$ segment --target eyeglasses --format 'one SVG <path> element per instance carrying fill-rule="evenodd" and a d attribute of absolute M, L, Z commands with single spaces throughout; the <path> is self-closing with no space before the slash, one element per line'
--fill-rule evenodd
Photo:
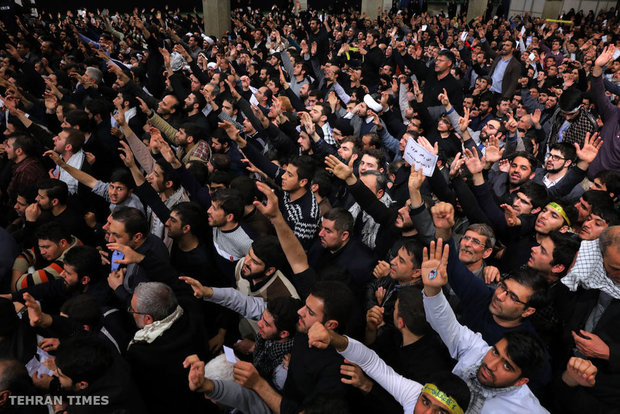
<path fill-rule="evenodd" d="M 548 159 L 552 161 L 556 161 L 565 160 L 565 158 L 558 155 L 550 154 L 549 153 Z"/>
<path fill-rule="evenodd" d="M 513 292 L 509 290 L 505 282 L 504 281 L 500 281 L 497 289 L 501 291 L 499 292 L 504 292 L 508 298 L 512 301 L 516 303 L 519 303 L 527 307 L 527 303 L 519 299 L 518 295 Z"/>
<path fill-rule="evenodd" d="M 127 312 L 131 314 L 133 314 L 146 315 L 147 313 L 140 312 L 136 311 L 134 311 L 131 304 L 130 304 L 127 309 Z"/>
<path fill-rule="evenodd" d="M 467 235 L 466 235 L 462 237 L 462 240 L 464 240 L 468 242 L 470 241 L 475 245 L 478 247 L 483 247 L 486 245 L 477 239 Z"/>

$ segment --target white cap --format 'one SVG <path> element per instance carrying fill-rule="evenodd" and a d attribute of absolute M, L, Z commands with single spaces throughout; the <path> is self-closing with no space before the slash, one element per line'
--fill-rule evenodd
<path fill-rule="evenodd" d="M 375 100 L 370 94 L 366 94 L 364 97 L 364 103 L 372 110 L 377 113 L 381 112 L 383 109 L 382 105 Z"/>

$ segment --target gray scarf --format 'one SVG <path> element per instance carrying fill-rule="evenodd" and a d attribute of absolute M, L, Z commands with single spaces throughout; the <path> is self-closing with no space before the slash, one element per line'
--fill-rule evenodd
<path fill-rule="evenodd" d="M 476 414 L 480 413 L 487 399 L 490 399 L 502 394 L 509 392 L 517 388 L 515 386 L 500 388 L 493 388 L 482 385 L 477 378 L 477 373 L 481 365 L 480 363 L 463 370 L 462 378 L 467 384 L 471 394 L 469 406 L 465 414 Z"/>

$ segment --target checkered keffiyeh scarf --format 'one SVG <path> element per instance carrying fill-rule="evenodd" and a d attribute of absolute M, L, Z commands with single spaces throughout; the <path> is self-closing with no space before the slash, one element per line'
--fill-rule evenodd
<path fill-rule="evenodd" d="M 592 241 L 583 241 L 578 252 L 575 264 L 565 277 L 560 280 L 572 291 L 576 291 L 579 286 L 589 289 L 598 289 L 608 294 L 616 299 L 620 299 L 620 286 L 616 285 L 607 275 L 603 265 L 603 259 L 598 239 Z"/>
<path fill-rule="evenodd" d="M 291 352 L 294 342 L 292 338 L 284 342 L 278 342 L 271 340 L 264 340 L 261 336 L 257 334 L 254 350 L 253 359 L 253 363 L 262 377 L 270 381 L 273 375 L 273 372 L 277 366 L 281 363 L 285 355 Z"/>
<path fill-rule="evenodd" d="M 471 394 L 469 406 L 465 414 L 477 414 L 481 412 L 484 405 L 487 400 L 516 389 L 517 387 L 492 388 L 482 385 L 477 378 L 477 373 L 480 367 L 480 364 L 476 364 L 464 370 L 461 377 L 467 384 Z"/>

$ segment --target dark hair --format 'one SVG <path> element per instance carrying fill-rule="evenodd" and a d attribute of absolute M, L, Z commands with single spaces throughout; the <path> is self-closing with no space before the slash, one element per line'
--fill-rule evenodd
<path fill-rule="evenodd" d="M 50 200 L 57 199 L 61 205 L 65 205 L 67 202 L 69 193 L 67 184 L 61 180 L 48 178 L 50 179 L 45 179 L 37 183 L 37 189 L 45 191 L 46 195 Z"/>
<path fill-rule="evenodd" d="M 620 172 L 612 170 L 603 170 L 594 177 L 599 179 L 607 188 L 607 192 L 613 194 L 616 199 L 620 194 Z"/>
<path fill-rule="evenodd" d="M 180 202 L 173 207 L 172 211 L 177 213 L 179 217 L 182 226 L 190 225 L 190 234 L 202 238 L 207 230 L 205 224 L 207 222 L 207 218 L 204 209 L 197 205 L 191 202 Z"/>
<path fill-rule="evenodd" d="M 533 333 L 518 330 L 506 332 L 503 337 L 507 342 L 506 352 L 510 358 L 518 367 L 522 371 L 521 378 L 529 378 L 537 372 L 543 364 L 545 359 L 545 352 L 543 347 L 539 340 Z"/>
<path fill-rule="evenodd" d="M 11 136 L 7 139 L 14 139 L 13 146 L 14 150 L 21 149 L 23 153 L 27 156 L 31 156 L 35 155 L 36 151 L 35 141 L 28 136 L 20 134 L 15 135 Z"/>
<path fill-rule="evenodd" d="M 385 155 L 382 150 L 381 150 L 377 148 L 370 148 L 364 151 L 363 151 L 362 155 L 368 155 L 371 157 L 375 158 L 377 161 L 378 167 L 379 169 L 383 168 L 385 172 L 386 159 Z M 372 138 L 371 138 L 371 144 L 372 142 Z M 366 134 L 367 136 L 370 134 Z"/>
<path fill-rule="evenodd" d="M 328 173 L 324 170 L 317 170 L 312 179 L 312 184 L 315 184 L 319 186 L 318 191 L 319 196 L 324 198 L 329 196 L 332 191 L 332 182 L 330 178 Z"/>
<path fill-rule="evenodd" d="M 527 268 L 513 270 L 508 274 L 504 280 L 510 279 L 532 290 L 530 297 L 526 300 L 526 306 L 541 310 L 548 302 L 548 284 L 542 275 L 534 270 Z"/>
<path fill-rule="evenodd" d="M 224 211 L 226 215 L 233 214 L 234 220 L 238 222 L 243 216 L 245 206 L 242 199 L 241 194 L 237 190 L 226 188 L 219 190 L 213 194 L 212 198 L 212 202 L 215 203 L 217 202 Z"/>
<path fill-rule="evenodd" d="M 582 104 L 583 98 L 583 93 L 577 88 L 567 88 L 561 95 L 559 99 L 559 106 L 561 110 L 566 111 L 571 111 L 578 107 L 578 106 Z"/>
<path fill-rule="evenodd" d="M 199 160 L 192 160 L 188 162 L 188 166 L 187 168 L 190 173 L 198 182 L 200 186 L 204 186 L 207 182 L 208 177 L 209 173 L 207 165 L 203 162 Z"/>
<path fill-rule="evenodd" d="M 58 244 L 61 240 L 65 240 L 70 243 L 71 243 L 73 239 L 69 229 L 55 221 L 51 221 L 43 224 L 37 229 L 35 236 L 36 240 L 48 240 Z"/>
<path fill-rule="evenodd" d="M 451 50 L 443 49 L 445 50 L 442 50 L 437 53 L 437 56 L 442 56 L 449 60 L 452 66 L 455 64 L 456 60 L 456 58 L 453 52 L 449 51 Z"/>
<path fill-rule="evenodd" d="M 232 180 L 232 176 L 229 172 L 225 171 L 215 171 L 209 176 L 208 181 L 209 185 L 214 184 L 222 184 L 228 188 Z"/>
<path fill-rule="evenodd" d="M 562 233 L 558 231 L 553 231 L 548 234 L 554 246 L 551 265 L 564 265 L 564 270 L 559 276 L 564 276 L 568 271 L 580 247 L 580 239 L 575 235 L 571 233 Z"/>
<path fill-rule="evenodd" d="M 205 107 L 207 103 L 205 97 L 199 92 L 192 92 L 191 95 L 194 95 L 195 99 L 193 100 L 195 101 L 194 104 L 198 104 L 198 109 L 201 110 Z"/>
<path fill-rule="evenodd" d="M 15 359 L 6 359 L 2 358 L 0 361 L 0 368 L 2 375 L 0 378 L 0 391 L 10 390 L 10 395 L 33 395 L 33 390 L 32 381 L 23 363 Z"/>
<path fill-rule="evenodd" d="M 270 267 L 278 268 L 282 267 L 284 259 L 284 254 L 277 237 L 272 235 L 267 235 L 257 238 L 252 245 L 252 249 L 254 253 L 264 264 L 266 269 Z"/>
<path fill-rule="evenodd" d="M 522 193 L 529 198 L 531 202 L 534 209 L 542 207 L 547 204 L 548 198 L 548 194 L 545 186 L 541 184 L 536 183 L 532 181 L 529 181 L 520 186 L 518 192 Z"/>
<path fill-rule="evenodd" d="M 576 157 L 576 151 L 575 147 L 565 142 L 561 142 L 555 144 L 550 147 L 550 151 L 552 149 L 558 150 L 567 161 L 574 161 Z"/>
<path fill-rule="evenodd" d="M 74 109 L 67 113 L 65 119 L 67 123 L 71 125 L 71 127 L 76 128 L 85 133 L 90 132 L 92 128 L 92 122 L 87 113 L 83 110 L 78 109 Z"/>
<path fill-rule="evenodd" d="M 471 396 L 469 388 L 464 380 L 449 371 L 441 371 L 433 373 L 428 376 L 426 383 L 434 384 L 439 390 L 451 397 L 456 401 L 463 412 L 466 412 L 469 406 Z"/>
<path fill-rule="evenodd" d="M 303 412 L 306 414 L 350 414 L 351 412 L 348 402 L 340 394 L 323 392 L 317 395 L 313 395 L 306 398 L 303 403 Z"/>
<path fill-rule="evenodd" d="M 136 208 L 123 206 L 121 207 L 117 207 L 111 214 L 112 218 L 117 221 L 123 223 L 125 231 L 131 237 L 135 236 L 136 234 L 141 233 L 145 239 L 149 233 L 149 225 L 143 213 Z"/>
<path fill-rule="evenodd" d="M 110 176 L 109 183 L 117 182 L 123 184 L 129 190 L 134 189 L 136 185 L 130 170 L 124 167 L 121 167 L 116 169 L 112 172 Z"/>
<path fill-rule="evenodd" d="M 568 203 L 563 200 L 555 201 L 564 211 L 568 219 L 568 221 L 562 216 L 564 223 L 569 226 L 573 226 L 578 222 L 579 213 L 576 207 L 572 204 Z"/>
<path fill-rule="evenodd" d="M 226 171 L 226 172 L 230 170 L 231 162 L 231 158 L 225 154 L 213 153 L 210 162 L 213 167 L 215 171 Z"/>
<path fill-rule="evenodd" d="M 62 131 L 68 133 L 66 140 L 66 144 L 72 145 L 72 153 L 76 153 L 83 147 L 85 140 L 85 136 L 83 132 L 74 128 L 63 128 Z"/>
<path fill-rule="evenodd" d="M 593 206 L 591 210 L 591 214 L 598 216 L 606 222 L 608 226 L 614 226 L 620 224 L 620 216 L 617 211 L 613 208 L 606 207 L 600 206 Z"/>
<path fill-rule="evenodd" d="M 299 299 L 284 296 L 272 299 L 267 302 L 267 309 L 274 319 L 274 323 L 278 331 L 279 332 L 288 331 L 291 337 L 296 333 L 296 325 L 299 318 L 297 311 L 303 306 L 303 302 Z"/>
<path fill-rule="evenodd" d="M 309 188 L 314 171 L 315 170 L 314 165 L 312 158 L 306 155 L 302 155 L 294 157 L 290 160 L 289 159 L 289 164 L 294 166 L 297 168 L 297 172 L 298 180 L 306 179 L 307 181 L 306 188 Z"/>
<path fill-rule="evenodd" d="M 413 265 L 415 269 L 420 267 L 423 260 L 423 248 L 424 248 L 423 244 L 416 240 L 410 239 L 412 240 L 405 240 L 399 248 L 404 248 L 407 253 L 411 256 L 411 260 Z"/>
<path fill-rule="evenodd" d="M 405 325 L 409 331 L 416 335 L 421 336 L 427 334 L 431 329 L 429 324 L 426 319 L 422 297 L 422 293 L 419 288 L 412 286 L 405 286 L 398 293 L 398 299 L 399 303 L 398 310 L 398 317 L 402 318 Z"/>
<path fill-rule="evenodd" d="M 517 151 L 510 156 L 509 159 L 512 163 L 516 157 L 520 157 L 525 158 L 528 162 L 533 173 L 536 169 L 537 165 L 537 161 L 535 157 L 531 154 L 524 151 Z M 501 122 L 499 124 L 503 125 Z"/>
<path fill-rule="evenodd" d="M 106 100 L 100 99 L 93 99 L 86 103 L 86 107 L 93 117 L 99 114 L 103 118 L 109 117 L 111 112 L 111 105 Z"/>
<path fill-rule="evenodd" d="M 113 363 L 114 358 L 111 350 L 109 346 L 96 337 L 90 335 L 88 336 L 79 336 L 63 339 L 56 353 L 56 364 L 63 374 L 70 378 L 74 383 L 85 381 L 91 385 L 93 381 L 101 377 Z"/>
<path fill-rule="evenodd" d="M 360 179 L 361 177 L 370 176 L 374 176 L 376 180 L 376 190 L 377 192 L 382 190 L 384 191 L 384 193 L 387 188 L 387 183 L 388 179 L 386 174 L 379 171 L 373 170 L 367 170 L 360 174 Z"/>
<path fill-rule="evenodd" d="M 65 253 L 63 263 L 72 266 L 78 275 L 78 279 L 80 280 L 85 276 L 89 276 L 92 283 L 101 279 L 101 273 L 100 269 L 101 265 L 101 257 L 97 249 L 91 246 L 83 245 L 79 246 L 74 246 Z"/>
<path fill-rule="evenodd" d="M 383 146 L 382 140 L 376 132 L 369 132 L 364 134 L 363 134 L 360 139 L 362 139 L 365 137 L 370 137 L 369 146 L 370 147 L 372 147 L 365 151 L 364 152 L 364 153 L 368 153 L 370 155 L 375 156 L 374 153 L 370 153 L 371 150 L 375 151 Z M 385 160 L 385 156 L 382 151 L 380 151 L 384 158 Z"/>
<path fill-rule="evenodd" d="M 91 332 L 101 326 L 103 317 L 101 307 L 94 296 L 87 294 L 81 294 L 68 299 L 61 307 L 60 312 L 68 316 L 72 320 L 76 321 L 81 325 L 86 325 L 90 327 Z"/>
<path fill-rule="evenodd" d="M 165 187 L 167 182 L 172 182 L 172 189 L 176 191 L 180 186 L 180 180 L 171 164 L 162 158 L 158 158 L 156 164 L 162 169 L 163 175 L 163 182 Z"/>
<path fill-rule="evenodd" d="M 38 194 L 36 188 L 33 186 L 20 186 L 17 190 L 17 195 L 23 197 L 29 205 L 35 202 Z"/>
<path fill-rule="evenodd" d="M 311 289 L 310 294 L 323 301 L 323 310 L 324 316 L 322 323 L 333 319 L 339 323 L 335 330 L 338 334 L 343 332 L 347 323 L 350 319 L 354 301 L 354 295 L 347 285 L 338 281 L 320 281 L 315 283 Z"/>
<path fill-rule="evenodd" d="M 203 129 L 196 124 L 194 123 L 188 122 L 184 122 L 179 128 L 179 129 L 183 129 L 185 132 L 186 136 L 190 136 L 195 140 L 192 142 L 196 142 L 201 139 L 204 134 L 204 133 Z"/>
<path fill-rule="evenodd" d="M 324 220 L 329 220 L 334 221 L 334 228 L 340 233 L 344 232 L 348 232 L 350 238 L 352 237 L 354 228 L 354 221 L 351 213 L 347 210 L 341 207 L 334 207 L 325 213 L 323 217 Z"/>
<path fill-rule="evenodd" d="M 240 176 L 233 178 L 230 182 L 230 188 L 235 189 L 239 191 L 241 195 L 245 205 L 251 205 L 254 200 L 259 197 L 259 192 L 256 185 L 256 181 L 247 176 Z"/>

